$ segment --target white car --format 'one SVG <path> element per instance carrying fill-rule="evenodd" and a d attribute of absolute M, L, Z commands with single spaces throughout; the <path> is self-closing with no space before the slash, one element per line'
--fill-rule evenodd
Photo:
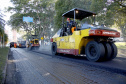
<path fill-rule="evenodd" d="M 113 38 L 113 41 L 122 42 L 124 41 L 123 37 L 119 37 L 121 38 Z"/>

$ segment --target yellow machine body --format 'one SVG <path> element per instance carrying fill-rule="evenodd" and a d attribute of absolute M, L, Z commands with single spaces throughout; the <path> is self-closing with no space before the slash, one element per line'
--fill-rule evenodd
<path fill-rule="evenodd" d="M 72 54 L 77 55 L 85 52 L 81 52 L 83 48 L 81 47 L 84 47 L 85 48 L 87 43 L 92 40 L 94 40 L 92 38 L 88 38 L 89 34 L 89 30 L 91 29 L 84 29 L 86 30 L 74 31 L 72 35 L 60 37 L 53 38 L 53 42 L 56 42 L 57 46 L 58 53 L 59 52 L 68 54 Z"/>

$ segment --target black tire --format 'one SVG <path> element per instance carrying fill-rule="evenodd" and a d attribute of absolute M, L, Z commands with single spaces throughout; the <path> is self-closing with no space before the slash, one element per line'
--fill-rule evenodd
<path fill-rule="evenodd" d="M 103 44 L 105 48 L 105 55 L 103 60 L 111 60 L 112 49 L 110 44 L 105 42 L 103 42 Z"/>
<path fill-rule="evenodd" d="M 117 55 L 118 50 L 117 49 L 116 45 L 113 43 L 109 43 L 111 47 L 112 51 L 110 60 L 114 59 Z"/>
<path fill-rule="evenodd" d="M 57 55 L 57 47 L 56 43 L 52 43 L 51 52 L 52 50 L 52 55 Z"/>
<path fill-rule="evenodd" d="M 85 52 L 86 54 L 87 59 L 90 61 L 95 61 L 93 62 L 98 61 L 99 61 L 104 58 L 105 50 L 105 49 L 102 43 L 99 43 L 95 41 L 90 41 L 86 46 Z"/>

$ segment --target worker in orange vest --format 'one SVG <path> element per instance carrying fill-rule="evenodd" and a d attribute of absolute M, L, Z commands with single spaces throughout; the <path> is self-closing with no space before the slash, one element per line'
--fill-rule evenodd
<path fill-rule="evenodd" d="M 67 18 L 67 28 L 71 28 L 71 31 L 73 33 L 76 28 L 76 27 L 72 27 L 72 25 L 75 23 L 73 21 L 72 22 L 70 18 Z M 72 27 L 72 28 L 71 27 Z"/>
<path fill-rule="evenodd" d="M 17 44 L 15 42 L 14 44 L 14 48 L 17 48 Z"/>

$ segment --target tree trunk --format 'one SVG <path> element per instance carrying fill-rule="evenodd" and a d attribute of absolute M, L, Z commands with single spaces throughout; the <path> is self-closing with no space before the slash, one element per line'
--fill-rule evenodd
<path fill-rule="evenodd" d="M 126 45 L 126 31 L 125 27 L 126 25 L 122 26 L 121 25 L 121 29 L 120 27 L 122 34 L 123 38 L 125 42 L 125 47 Z"/>

